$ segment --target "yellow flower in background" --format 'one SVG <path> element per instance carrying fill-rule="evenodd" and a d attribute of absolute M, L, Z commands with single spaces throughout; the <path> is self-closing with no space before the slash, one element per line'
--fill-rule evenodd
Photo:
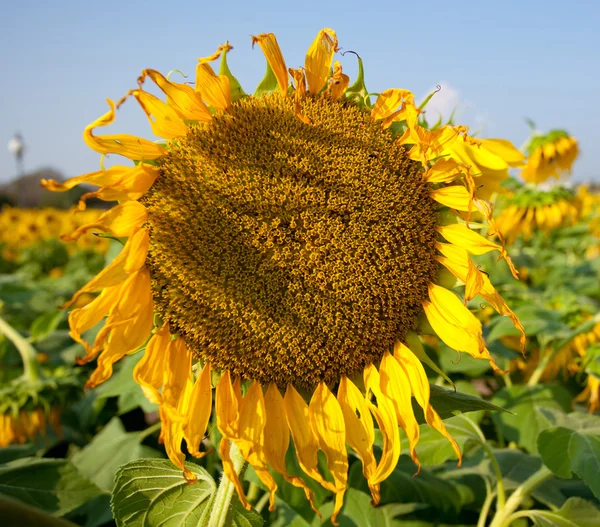
<path fill-rule="evenodd" d="M 66 210 L 50 208 L 36 209 L 22 209 L 6 206 L 0 210 L 0 243 L 3 247 L 3 256 L 7 259 L 13 260 L 17 258 L 20 250 L 28 247 L 42 240 L 55 239 L 95 220 L 105 211 L 90 209 L 74 214 L 72 210 Z M 77 244 L 70 247 L 71 252 L 80 249 L 90 249 L 100 253 L 106 252 L 109 242 L 105 239 L 90 235 L 79 239 Z"/>
<path fill-rule="evenodd" d="M 68 237 L 75 240 L 89 230 L 98 229 L 128 240 L 119 256 L 75 295 L 67 307 L 85 293 L 101 292 L 91 303 L 68 314 L 72 337 L 86 347 L 85 363 L 98 356 L 98 364 L 87 385 L 94 387 L 111 377 L 114 362 L 144 346 L 144 354 L 133 374 L 150 400 L 160 405 L 163 442 L 169 457 L 191 482 L 196 477 L 184 467 L 183 439 L 191 456 L 203 457 L 200 445 L 215 404 L 216 424 L 223 436 L 219 447 L 226 476 L 234 483 L 243 506 L 250 507 L 229 455 L 233 443 L 270 491 L 272 509 L 277 487 L 271 469 L 304 491 L 314 507 L 313 495 L 303 479 L 286 472 L 285 459 L 291 437 L 302 472 L 336 495 L 333 523 L 342 505 L 347 484 L 348 444 L 359 456 L 375 505 L 379 500 L 379 484 L 391 474 L 401 453 L 399 426 L 407 436 L 414 462 L 420 431 L 410 402 L 413 395 L 429 423 L 449 440 L 460 459 L 460 450 L 429 401 L 429 385 L 421 360 L 427 361 L 417 333 L 436 333 L 449 347 L 495 363 L 486 347 L 481 324 L 439 277 L 446 268 L 464 285 L 467 300 L 479 294 L 522 331 L 522 325 L 469 255 L 497 250 L 516 274 L 504 247 L 477 233 L 463 220 L 477 210 L 492 223 L 490 204 L 474 197 L 473 166 L 439 155 L 467 133 L 465 127 L 445 126 L 432 132 L 419 126 L 412 92 L 393 88 L 380 93 L 374 105 L 367 104 L 362 77 L 351 86 L 339 62 L 332 62 L 339 45 L 334 30 L 323 28 L 309 48 L 303 69 L 288 69 L 273 33 L 252 37 L 267 57 L 267 74 L 253 95 L 246 95 L 226 64 L 227 44 L 197 63 L 195 87 L 173 82 L 155 70 L 145 69 L 131 93 L 148 117 L 153 132 L 167 141 L 156 143 L 129 135 L 96 135 L 96 130 L 114 122 L 116 105 L 109 99 L 110 110 L 85 129 L 84 140 L 97 153 L 123 155 L 137 166 L 116 166 L 60 183 L 45 181 L 48 189 L 63 192 L 80 183 L 97 185 L 96 198 L 120 203 Z M 106 317 L 105 324 L 90 347 L 80 336 Z M 166 102 L 142 89 L 148 78 L 165 94 Z M 384 438 L 381 458 L 374 455 L 375 422 Z M 319 472 L 317 452 L 324 452 L 332 481 Z M 392 132 L 393 123 L 405 123 L 402 134 Z M 218 75 L 210 63 L 222 57 Z"/>
<path fill-rule="evenodd" d="M 37 408 L 31 411 L 23 410 L 15 412 L 9 410 L 4 413 L 0 414 L 0 446 L 2 448 L 14 443 L 22 444 L 29 440 L 33 440 L 38 436 L 45 436 L 48 425 L 54 430 L 56 434 L 60 437 L 62 433 L 60 418 L 60 410 L 57 408 L 52 408 L 47 412 L 42 408 Z"/>
<path fill-rule="evenodd" d="M 578 144 L 576 139 L 563 130 L 553 130 L 544 135 L 534 135 L 527 145 L 528 159 L 526 165 L 521 172 L 521 176 L 526 182 L 539 184 L 551 178 L 559 179 L 562 175 L 570 173 L 574 162 L 578 156 L 579 152 Z"/>
<path fill-rule="evenodd" d="M 525 157 L 510 141 L 502 139 L 479 139 L 462 136 L 459 140 L 453 141 L 444 151 L 441 155 L 447 155 L 459 162 L 471 167 L 477 188 L 476 196 L 482 199 L 489 199 L 496 193 L 503 192 L 502 182 L 509 178 L 509 169 L 524 166 Z"/>
<path fill-rule="evenodd" d="M 498 204 L 501 211 L 496 220 L 496 226 L 508 243 L 512 243 L 521 236 L 526 241 L 538 232 L 549 233 L 556 229 L 565 226 L 573 225 L 578 222 L 581 216 L 581 203 L 577 195 L 571 190 L 561 187 L 556 187 L 548 191 L 539 190 L 531 186 L 523 186 L 518 188 L 513 192 L 502 196 Z"/>

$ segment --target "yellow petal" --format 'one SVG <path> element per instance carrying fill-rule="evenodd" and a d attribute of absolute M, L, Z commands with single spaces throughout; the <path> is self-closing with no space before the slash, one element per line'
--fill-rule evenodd
<path fill-rule="evenodd" d="M 168 325 L 164 324 L 152 337 L 146 347 L 143 357 L 136 365 L 133 372 L 133 377 L 137 384 L 141 386 L 143 392 L 150 402 L 157 404 L 162 404 L 162 397 L 159 391 L 163 384 L 163 374 L 165 367 L 166 350 L 171 340 L 171 336 Z"/>
<path fill-rule="evenodd" d="M 294 93 L 295 103 L 295 114 L 300 120 L 306 124 L 311 124 L 310 119 L 306 117 L 302 114 L 301 107 L 301 100 L 305 97 L 306 91 L 306 81 L 304 71 L 300 69 L 294 69 L 290 68 L 289 72 L 293 79 L 296 85 Z"/>
<path fill-rule="evenodd" d="M 83 134 L 84 140 L 91 149 L 102 154 L 119 154 L 133 160 L 149 161 L 160 157 L 166 153 L 164 147 L 147 140 L 126 134 L 96 136 L 92 133 L 95 128 L 111 124 L 115 119 L 115 104 L 112 100 L 108 99 L 107 100 L 111 110 L 99 118 L 86 127 Z"/>
<path fill-rule="evenodd" d="M 257 36 L 252 36 L 252 45 L 258 43 L 265 56 L 268 64 L 271 68 L 277 80 L 281 93 L 287 94 L 288 88 L 288 71 L 281 51 L 275 36 L 273 33 L 264 33 Z"/>
<path fill-rule="evenodd" d="M 68 319 L 70 330 L 69 335 L 77 342 L 83 345 L 87 352 L 91 354 L 92 348 L 82 339 L 81 335 L 96 325 L 107 315 L 110 310 L 119 300 L 120 285 L 104 289 L 93 301 L 81 308 L 70 311 Z"/>
<path fill-rule="evenodd" d="M 386 120 L 391 124 L 390 117 L 396 116 L 398 121 L 405 120 L 403 116 L 399 115 L 407 106 L 414 103 L 414 96 L 411 91 L 403 89 L 390 88 L 379 94 L 372 111 L 371 116 L 371 121 Z"/>
<path fill-rule="evenodd" d="M 193 88 L 185 84 L 174 83 L 168 80 L 161 74 L 157 71 L 150 69 L 144 69 L 139 82 L 143 82 L 146 76 L 150 77 L 165 94 L 168 103 L 181 119 L 208 123 L 212 120 L 212 116 L 208 108 L 204 103 L 200 94 L 195 92 Z"/>
<path fill-rule="evenodd" d="M 131 93 L 136 99 L 147 116 L 154 134 L 167 139 L 174 139 L 187 135 L 188 129 L 183 121 L 174 109 L 153 95 L 140 89 L 135 89 Z"/>
<path fill-rule="evenodd" d="M 314 95 L 318 94 L 325 85 L 329 76 L 334 53 L 338 51 L 338 43 L 336 34 L 331 28 L 325 28 L 320 31 L 310 47 L 307 53 L 305 61 L 305 73 L 309 92 Z"/>
<path fill-rule="evenodd" d="M 348 87 L 349 83 L 349 77 L 342 73 L 342 68 L 341 64 L 337 61 L 335 61 L 334 66 L 334 71 L 332 75 L 327 82 L 327 92 L 334 100 L 340 98 L 344 94 Z"/>
<path fill-rule="evenodd" d="M 136 201 L 128 201 L 113 207 L 102 214 L 92 223 L 81 226 L 71 234 L 60 236 L 63 241 L 74 241 L 91 229 L 98 229 L 112 234 L 117 237 L 125 237 L 132 236 L 143 224 L 147 218 L 147 212 L 145 207 L 140 203 Z"/>
<path fill-rule="evenodd" d="M 105 328 L 110 327 L 110 334 L 102 352 L 98 358 L 96 370 L 92 374 L 85 386 L 94 387 L 111 377 L 113 369 L 113 363 L 142 346 L 149 336 L 153 326 L 153 302 L 149 271 L 144 268 L 130 276 L 123 285 L 119 292 L 120 298 L 118 303 L 110 312 Z M 95 342 L 93 351 L 97 350 Z"/>
<path fill-rule="evenodd" d="M 290 385 L 287 389 L 284 398 L 284 405 L 287 422 L 293 438 L 295 448 L 300 466 L 307 475 L 319 483 L 328 490 L 336 493 L 336 487 L 322 477 L 317 468 L 318 461 L 317 457 L 319 445 L 310 423 L 308 406 L 298 392 Z"/>
<path fill-rule="evenodd" d="M 289 442 L 290 432 L 286 420 L 283 398 L 279 390 L 275 384 L 270 384 L 264 398 L 266 417 L 266 422 L 264 432 L 264 452 L 269 465 L 283 476 L 285 480 L 297 487 L 302 488 L 314 511 L 320 515 L 320 513 L 316 507 L 313 493 L 300 477 L 290 475 L 287 471 L 286 466 L 286 453 L 289 447 Z"/>
<path fill-rule="evenodd" d="M 169 341 L 165 351 L 165 367 L 163 373 L 163 387 L 162 391 L 163 407 L 168 414 L 176 418 L 181 418 L 182 403 L 185 399 L 184 396 L 187 390 L 191 390 L 193 384 L 191 371 L 192 355 L 182 338 L 176 338 Z"/>
<path fill-rule="evenodd" d="M 192 390 L 190 398 L 190 402 L 187 414 L 188 420 L 183 429 L 184 437 L 191 455 L 197 458 L 203 457 L 208 452 L 200 452 L 200 444 L 205 434 L 212 411 L 212 397 L 211 374 L 210 364 L 206 363 L 196 381 Z"/>
<path fill-rule="evenodd" d="M 425 172 L 423 180 L 430 183 L 448 183 L 452 182 L 465 171 L 465 167 L 454 159 L 448 158 L 440 158 Z"/>
<path fill-rule="evenodd" d="M 437 335 L 450 347 L 456 350 L 465 352 L 476 358 L 487 359 L 494 369 L 498 369 L 493 359 L 486 348 L 483 340 L 481 323 L 477 319 L 452 292 L 434 284 L 429 284 L 429 296 L 430 300 L 423 303 L 424 310 L 428 321 Z"/>
<path fill-rule="evenodd" d="M 430 389 L 428 380 L 426 374 L 422 365 L 416 356 L 404 345 L 400 343 L 395 347 L 394 353 L 394 357 L 404 370 L 408 377 L 413 395 L 423 410 L 426 421 L 430 426 L 442 434 L 450 443 L 458 458 L 460 466 L 462 459 L 462 454 L 457 443 L 448 432 L 442 420 L 429 402 L 430 396 Z"/>
<path fill-rule="evenodd" d="M 364 373 L 365 387 L 367 391 L 367 403 L 371 411 L 377 420 L 383 439 L 382 454 L 377 468 L 370 481 L 371 485 L 377 485 L 386 479 L 396 467 L 401 451 L 401 445 L 394 405 L 392 401 L 384 394 L 380 387 L 381 382 L 379 373 L 373 364 L 366 366 Z M 376 398 L 376 405 L 371 402 L 371 393 Z"/>
<path fill-rule="evenodd" d="M 346 442 L 354 449 L 363 464 L 363 474 L 369 484 L 374 504 L 379 501 L 379 488 L 370 484 L 371 479 L 377 467 L 376 459 L 373 453 L 374 431 L 373 420 L 366 399 L 360 391 L 347 377 L 343 376 L 338 387 L 337 399 L 343 414 L 346 432 Z M 393 426 L 397 426 L 396 421 Z"/>
<path fill-rule="evenodd" d="M 525 158 L 524 154 L 515 147 L 512 142 L 504 139 L 489 138 L 487 139 L 481 139 L 480 141 L 484 149 L 496 155 L 512 167 L 520 167 L 524 165 Z"/>
<path fill-rule="evenodd" d="M 212 67 L 208 63 L 218 59 L 223 51 L 232 48 L 229 46 L 220 46 L 216 53 L 208 57 L 198 59 L 199 62 L 196 69 L 196 90 L 201 96 L 203 100 L 216 109 L 225 110 L 231 105 L 231 90 L 229 78 L 224 75 L 216 75 Z"/>
<path fill-rule="evenodd" d="M 325 454 L 329 470 L 334 480 L 336 495 L 333 514 L 331 518 L 332 525 L 336 525 L 336 518 L 343 504 L 343 497 L 347 487 L 348 465 L 348 459 L 345 443 L 346 433 L 342 410 L 336 399 L 324 383 L 320 383 L 313 394 L 308 410 L 309 421 L 317 440 L 319 447 Z"/>
<path fill-rule="evenodd" d="M 163 406 L 160 406 L 159 411 L 162 423 L 161 438 L 163 443 L 169 460 L 183 471 L 183 476 L 189 484 L 197 481 L 197 476 L 184 466 L 185 456 L 181 449 L 181 443 L 183 439 L 183 435 L 182 422 L 171 419 Z"/>
<path fill-rule="evenodd" d="M 383 392 L 392 402 L 395 412 L 398 424 L 403 429 L 407 435 L 409 442 L 410 451 L 412 459 L 420 471 L 420 464 L 416 451 L 416 446 L 419 440 L 420 434 L 420 429 L 414 413 L 411 401 L 411 393 L 410 382 L 406 373 L 390 353 L 386 352 L 381 361 L 380 367 L 381 387 Z"/>
<path fill-rule="evenodd" d="M 71 300 L 61 307 L 66 308 L 73 304 L 82 294 L 87 293 L 95 292 L 105 288 L 112 287 L 125 281 L 131 272 L 135 272 L 142 267 L 145 261 L 148 245 L 148 235 L 145 229 L 141 229 L 130 238 L 121 252 L 106 268 L 101 271 L 81 289 L 75 293 Z"/>
<path fill-rule="evenodd" d="M 454 185 L 434 190 L 430 192 L 430 197 L 440 203 L 452 209 L 469 212 L 474 208 L 473 197 L 469 191 L 463 185 Z"/>

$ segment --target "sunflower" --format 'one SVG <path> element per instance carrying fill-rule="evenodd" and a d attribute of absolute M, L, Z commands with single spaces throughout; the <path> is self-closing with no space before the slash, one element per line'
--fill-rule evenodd
<path fill-rule="evenodd" d="M 183 439 L 191 456 L 203 457 L 200 445 L 215 405 L 216 424 L 222 435 L 220 450 L 225 474 L 234 484 L 244 507 L 251 508 L 230 457 L 233 443 L 269 490 L 272 510 L 277 487 L 270 469 L 304 491 L 314 506 L 313 496 L 303 479 L 286 473 L 285 458 L 291 438 L 302 472 L 335 494 L 334 523 L 347 487 L 348 445 L 358 454 L 375 503 L 379 502 L 379 484 L 392 472 L 400 454 L 399 426 L 406 433 L 415 463 L 419 428 L 410 402 L 413 396 L 423 409 L 426 421 L 448 439 L 460 459 L 460 450 L 429 402 L 429 384 L 419 357 L 425 357 L 417 333 L 435 333 L 452 348 L 494 362 L 484 343 L 481 324 L 449 287 L 458 279 L 466 284 L 465 298 L 480 295 L 522 329 L 517 318 L 469 256 L 497 250 L 514 270 L 502 244 L 495 243 L 469 228 L 468 214 L 476 209 L 492 222 L 490 204 L 475 197 L 470 167 L 439 156 L 445 147 L 468 131 L 464 126 L 446 126 L 432 132 L 420 127 L 412 92 L 388 88 L 372 106 L 361 74 L 353 86 L 334 57 L 339 45 L 334 30 L 321 29 L 308 51 L 303 69 L 288 69 L 273 33 L 252 37 L 267 57 L 267 74 L 253 95 L 247 95 L 227 65 L 228 44 L 197 63 L 195 87 L 174 82 L 153 69 L 143 70 L 136 87 L 126 95 L 138 101 L 160 143 L 127 135 L 96 135 L 96 129 L 113 123 L 117 105 L 108 99 L 109 111 L 84 129 L 84 141 L 99 154 L 119 154 L 133 161 L 135 166 L 116 166 L 60 182 L 44 181 L 46 188 L 63 192 L 82 182 L 98 186 L 97 199 L 120 201 L 114 208 L 69 236 L 74 240 L 92 228 L 126 239 L 122 253 L 74 296 L 67 308 L 82 294 L 101 291 L 89 305 L 69 312 L 71 336 L 87 348 L 83 363 L 98 357 L 97 367 L 87 383 L 91 388 L 110 378 L 115 361 L 145 346 L 144 354 L 133 374 L 149 399 L 161 405 L 162 437 L 168 456 L 190 482 L 196 477 L 184 467 Z M 383 435 L 383 453 L 378 460 L 373 453 L 374 421 Z M 91 347 L 81 335 L 108 316 Z M 331 477 L 326 479 L 316 465 L 318 450 L 324 452 Z M 165 94 L 166 103 L 143 89 L 149 79 Z M 209 63 L 222 58 L 218 75 Z"/>
<path fill-rule="evenodd" d="M 528 157 L 527 163 L 521 174 L 522 178 L 527 182 L 538 184 L 552 178 L 559 179 L 563 174 L 571 172 L 573 164 L 579 153 L 578 144 L 576 139 L 563 130 L 553 130 L 546 134 L 535 133 L 526 146 Z"/>
<path fill-rule="evenodd" d="M 510 244 L 521 236 L 525 241 L 531 238 L 538 232 L 549 233 L 558 228 L 575 224 L 581 217 L 581 205 L 579 197 L 570 189 L 558 186 L 548 190 L 542 190 L 532 185 L 520 185 L 513 191 L 502 196 L 498 203 L 502 211 L 496 221 L 496 226 Z"/>

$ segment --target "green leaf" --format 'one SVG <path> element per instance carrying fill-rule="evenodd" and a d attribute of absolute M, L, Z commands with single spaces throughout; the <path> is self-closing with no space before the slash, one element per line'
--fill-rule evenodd
<path fill-rule="evenodd" d="M 569 409 L 571 397 L 568 391 L 561 386 L 539 385 L 534 387 L 522 386 L 516 386 L 501 389 L 491 401 L 496 404 L 501 405 L 512 413 L 493 414 L 493 418 L 499 428 L 506 438 L 533 453 L 537 453 L 537 437 L 540 432 L 552 425 L 547 415 L 541 412 L 542 407 L 565 411 Z"/>
<path fill-rule="evenodd" d="M 600 417 L 574 413 L 568 415 L 558 416 L 557 422 L 563 426 L 556 426 L 542 431 L 538 437 L 538 448 L 544 464 L 555 474 L 562 478 L 570 478 L 575 475 L 583 480 L 589 487 L 597 498 L 600 498 Z"/>
<path fill-rule="evenodd" d="M 162 457 L 161 453 L 147 446 L 141 444 L 142 437 L 140 432 L 127 433 L 124 428 L 119 418 L 115 417 L 92 440 L 86 447 L 73 456 L 72 462 L 80 471 L 102 489 L 109 492 L 113 487 L 114 478 L 120 466 L 136 459 L 154 457 Z"/>
<path fill-rule="evenodd" d="M 488 410 L 498 412 L 505 412 L 503 408 L 477 397 L 463 393 L 457 392 L 435 385 L 430 385 L 431 390 L 430 403 L 443 420 L 461 413 L 465 413 L 482 410 Z M 425 422 L 421 408 L 413 404 L 417 420 L 421 423 Z"/>
<path fill-rule="evenodd" d="M 62 518 L 54 517 L 39 509 L 15 499 L 0 495 L 0 518 L 2 518 L 2 523 L 3 527 L 25 527 L 29 526 L 42 527 L 77 527 L 77 525 Z"/>
<path fill-rule="evenodd" d="M 205 524 L 200 521 L 209 514 L 216 488 L 215 482 L 203 468 L 194 464 L 186 463 L 186 467 L 198 477 L 198 481 L 190 486 L 183 477 L 181 470 L 167 460 L 142 459 L 127 464 L 120 469 L 117 474 L 111 503 L 115 520 L 118 527 L 147 527 L 160 525 L 166 527 L 194 527 Z"/>
<path fill-rule="evenodd" d="M 600 511 L 596 506 L 589 502 L 579 498 L 574 497 L 568 499 L 560 510 L 554 511 L 528 510 L 518 514 L 522 516 L 527 516 L 532 519 L 536 527 L 597 527 L 600 523 Z"/>
<path fill-rule="evenodd" d="M 48 336 L 57 329 L 63 317 L 65 312 L 60 310 L 54 310 L 43 314 L 36 318 L 32 324 L 30 330 L 31 341 L 34 342 L 42 340 Z"/>
<path fill-rule="evenodd" d="M 55 515 L 60 516 L 80 506 L 89 500 L 101 494 L 101 490 L 78 471 L 75 466 L 65 459 L 23 458 L 4 465 L 0 469 L 0 493 L 17 499 Z"/>
<path fill-rule="evenodd" d="M 231 523 L 226 523 L 232 527 L 260 527 L 265 524 L 263 518 L 253 509 L 249 511 L 244 508 L 236 495 L 234 495 L 229 512 Z"/>

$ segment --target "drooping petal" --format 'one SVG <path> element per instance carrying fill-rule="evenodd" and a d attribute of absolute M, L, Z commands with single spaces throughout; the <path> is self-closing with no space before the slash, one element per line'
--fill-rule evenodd
<path fill-rule="evenodd" d="M 310 47 L 307 53 L 305 61 L 305 70 L 308 87 L 308 91 L 314 95 L 318 94 L 325 85 L 329 76 L 334 54 L 338 49 L 338 42 L 336 34 L 331 28 L 325 28 L 320 31 Z"/>
<path fill-rule="evenodd" d="M 335 499 L 334 512 L 331 519 L 332 524 L 336 525 L 336 518 L 343 504 L 343 497 L 347 487 L 348 467 L 348 458 L 345 443 L 346 434 L 343 416 L 339 403 L 324 383 L 320 383 L 313 394 L 308 410 L 309 421 L 317 440 L 319 447 L 325 454 L 329 470 L 334 480 L 336 497 Z"/>
<path fill-rule="evenodd" d="M 287 94 L 288 88 L 288 71 L 281 51 L 274 33 L 264 33 L 257 36 L 252 36 L 252 46 L 257 43 L 263 52 L 267 61 L 268 65 L 272 70 L 277 80 L 280 91 L 284 94 Z"/>
<path fill-rule="evenodd" d="M 93 135 L 93 130 L 98 127 L 110 125 L 115 119 L 115 104 L 112 100 L 108 99 L 107 100 L 111 110 L 93 122 L 85 128 L 83 135 L 84 140 L 91 149 L 102 154 L 118 154 L 136 161 L 146 161 L 155 159 L 163 155 L 167 152 L 164 147 L 148 140 L 125 134 L 97 136 Z"/>
<path fill-rule="evenodd" d="M 416 446 L 419 440 L 420 434 L 420 429 L 414 413 L 411 401 L 411 393 L 410 382 L 406 373 L 390 353 L 386 352 L 382 358 L 380 366 L 381 387 L 383 392 L 391 401 L 394 407 L 398 424 L 403 429 L 407 435 L 409 442 L 410 451 L 412 459 L 420 471 L 420 464 L 416 451 Z"/>
<path fill-rule="evenodd" d="M 264 397 L 266 417 L 266 422 L 264 432 L 265 441 L 264 448 L 264 452 L 269 465 L 283 476 L 285 480 L 297 487 L 302 488 L 314 511 L 320 515 L 314 501 L 314 496 L 312 492 L 302 479 L 302 478 L 288 474 L 286 467 L 286 453 L 288 449 L 290 440 L 290 431 L 287 424 L 283 398 L 279 390 L 275 384 L 270 384 Z"/>
<path fill-rule="evenodd" d="M 147 218 L 147 210 L 142 204 L 136 201 L 128 201 L 113 207 L 106 212 L 102 214 L 92 223 L 81 226 L 71 234 L 61 236 L 62 241 L 74 241 L 91 229 L 98 229 L 112 234 L 117 237 L 125 237 L 132 236 L 143 224 Z"/>
<path fill-rule="evenodd" d="M 216 109 L 225 110 L 232 104 L 230 80 L 226 75 L 216 75 L 209 63 L 218 59 L 223 51 L 231 48 L 231 46 L 220 46 L 216 53 L 206 58 L 199 58 L 196 70 L 196 90 L 201 96 L 203 100 Z"/>
<path fill-rule="evenodd" d="M 394 358 L 404 370 L 409 380 L 412 392 L 416 400 L 423 410 L 426 421 L 430 426 L 442 434 L 450 443 L 458 458 L 460 467 L 462 459 L 462 454 L 460 448 L 456 442 L 448 432 L 442 420 L 429 402 L 430 396 L 430 391 L 429 382 L 423 367 L 417 357 L 412 353 L 410 349 L 401 343 L 398 343 L 394 351 Z"/>
<path fill-rule="evenodd" d="M 366 367 L 364 371 L 364 375 L 365 387 L 367 391 L 367 403 L 378 423 L 383 439 L 382 454 L 376 470 L 369 482 L 373 485 L 377 485 L 386 479 L 396 467 L 401 451 L 401 445 L 394 405 L 392 401 L 385 395 L 381 389 L 380 375 L 375 366 L 371 364 Z M 371 394 L 376 398 L 376 404 L 371 403 Z"/>
<path fill-rule="evenodd" d="M 140 83 L 143 83 L 146 76 L 150 77 L 165 94 L 168 103 L 181 119 L 206 123 L 212 121 L 212 116 L 208 108 L 204 103 L 201 96 L 191 87 L 185 84 L 174 83 L 168 80 L 160 72 L 150 69 L 144 69 L 140 78 Z"/>
<path fill-rule="evenodd" d="M 374 504 L 379 501 L 379 490 L 377 486 L 371 486 L 370 481 L 377 467 L 377 463 L 373 452 L 374 432 L 373 420 L 365 398 L 360 391 L 347 377 L 343 376 L 340 381 L 337 397 L 344 418 L 346 431 L 346 441 L 354 450 L 361 460 L 363 467 L 363 475 L 369 484 Z"/>
<path fill-rule="evenodd" d="M 165 324 L 152 336 L 146 347 L 143 357 L 136 365 L 133 372 L 133 378 L 140 387 L 150 402 L 157 404 L 162 404 L 162 396 L 159 391 L 163 385 L 166 353 L 167 348 L 171 340 L 171 336 L 168 325 Z"/>
<path fill-rule="evenodd" d="M 394 121 L 407 121 L 407 126 L 411 129 L 416 127 L 419 111 L 414 104 L 414 95 L 410 90 L 392 88 L 386 90 L 379 95 L 372 110 L 371 117 L 371 121 L 383 120 L 382 126 L 385 128 L 389 127 Z"/>
<path fill-rule="evenodd" d="M 289 428 L 291 432 L 296 452 L 300 466 L 305 473 L 320 484 L 329 491 L 336 492 L 336 487 L 322 477 L 317 467 L 318 463 L 317 456 L 319 448 L 319 444 L 309 420 L 309 407 L 299 393 L 290 385 L 287 389 L 284 398 L 284 407 Z"/>
<path fill-rule="evenodd" d="M 300 120 L 306 124 L 311 124 L 311 120 L 307 117 L 302 114 L 301 105 L 301 100 L 305 97 L 306 91 L 306 81 L 304 71 L 300 69 L 294 69 L 290 68 L 289 72 L 293 79 L 295 83 L 294 99 L 295 101 L 295 114 Z"/>
<path fill-rule="evenodd" d="M 429 183 L 449 183 L 454 181 L 459 176 L 465 172 L 466 167 L 455 160 L 450 158 L 440 158 L 424 173 L 423 180 Z"/>
<path fill-rule="evenodd" d="M 187 414 L 188 419 L 183 429 L 184 437 L 191 455 L 197 458 L 203 457 L 207 452 L 200 452 L 200 444 L 205 434 L 212 411 L 212 397 L 211 374 L 210 364 L 207 361 L 195 382 L 190 398 L 190 402 Z"/>

